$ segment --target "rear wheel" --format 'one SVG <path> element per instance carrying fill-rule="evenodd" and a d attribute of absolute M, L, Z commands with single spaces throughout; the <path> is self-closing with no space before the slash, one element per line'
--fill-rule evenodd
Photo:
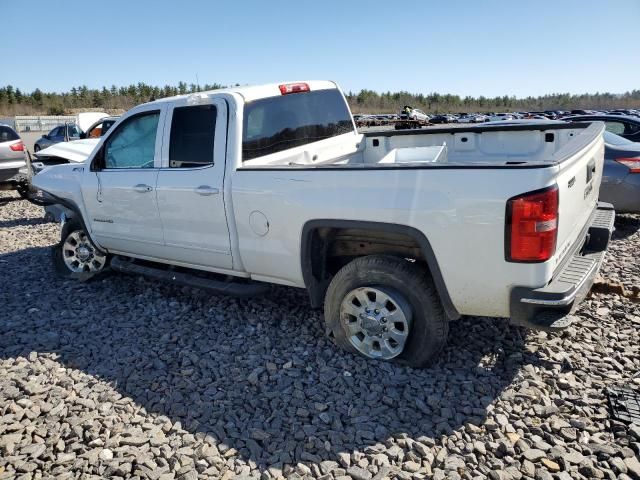
<path fill-rule="evenodd" d="M 61 237 L 60 243 L 53 248 L 53 261 L 55 270 L 58 275 L 64 278 L 71 278 L 86 281 L 101 273 L 107 268 L 110 258 L 95 247 L 82 227 L 76 220 L 71 220 L 64 226 Z"/>
<path fill-rule="evenodd" d="M 415 367 L 423 367 L 432 362 L 446 343 L 448 332 L 448 321 L 428 273 L 414 264 L 400 258 L 382 255 L 374 255 L 355 259 L 340 270 L 333 279 L 328 289 L 325 300 L 325 320 L 328 332 L 338 346 L 348 351 L 354 352 L 369 358 L 398 361 Z"/>

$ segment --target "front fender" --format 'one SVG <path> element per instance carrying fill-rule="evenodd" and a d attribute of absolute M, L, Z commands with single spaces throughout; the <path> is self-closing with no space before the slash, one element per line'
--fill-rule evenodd
<path fill-rule="evenodd" d="M 82 176 L 86 167 L 83 163 L 77 164 L 66 164 L 50 166 L 46 168 L 32 178 L 32 185 L 36 188 L 41 190 L 57 204 L 61 205 L 74 213 L 74 219 L 78 220 L 94 245 L 105 254 L 107 252 L 92 235 L 89 223 L 86 221 L 87 217 L 82 194 L 81 186 Z"/>

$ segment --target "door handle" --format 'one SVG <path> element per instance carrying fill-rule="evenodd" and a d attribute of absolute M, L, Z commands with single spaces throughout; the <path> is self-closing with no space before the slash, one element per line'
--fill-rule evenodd
<path fill-rule="evenodd" d="M 133 187 L 133 188 L 136 192 L 140 193 L 144 193 L 151 192 L 153 189 L 154 188 L 150 186 L 145 184 L 138 184 Z"/>
<path fill-rule="evenodd" d="M 206 185 L 201 185 L 195 189 L 195 192 L 200 195 L 205 196 L 219 194 L 219 190 L 218 188 L 214 188 Z"/>

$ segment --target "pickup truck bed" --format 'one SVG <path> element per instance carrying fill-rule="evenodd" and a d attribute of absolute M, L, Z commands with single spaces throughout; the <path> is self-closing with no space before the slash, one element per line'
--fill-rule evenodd
<path fill-rule="evenodd" d="M 612 227 L 613 209 L 597 203 L 603 160 L 602 124 L 529 124 L 358 134 L 341 92 L 330 82 L 307 82 L 231 89 L 161 100 L 134 108 L 109 130 L 83 164 L 52 166 L 35 177 L 34 183 L 67 209 L 68 222 L 54 260 L 60 272 L 81 277 L 100 272 L 114 255 L 119 272 L 140 261 L 145 268 L 165 268 L 173 282 L 192 271 L 200 285 L 205 274 L 219 274 L 241 279 L 240 283 L 269 282 L 308 289 L 312 306 L 324 306 L 327 328 L 338 345 L 372 358 L 398 359 L 417 366 L 429 363 L 446 342 L 447 322 L 462 315 L 505 317 L 534 328 L 560 329 L 599 267 Z M 77 248 L 71 240 L 74 234 L 82 240 Z"/>

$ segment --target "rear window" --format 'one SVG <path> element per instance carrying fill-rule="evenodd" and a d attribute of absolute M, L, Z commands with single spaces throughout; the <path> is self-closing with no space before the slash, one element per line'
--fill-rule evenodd
<path fill-rule="evenodd" d="M 18 140 L 20 138 L 14 130 L 6 126 L 0 126 L 0 142 L 4 142 Z"/>
<path fill-rule="evenodd" d="M 248 160 L 317 141 L 353 131 L 352 118 L 343 97 L 337 89 L 328 89 L 266 98 L 247 103 L 245 109 L 243 131 L 243 161 Z"/>

